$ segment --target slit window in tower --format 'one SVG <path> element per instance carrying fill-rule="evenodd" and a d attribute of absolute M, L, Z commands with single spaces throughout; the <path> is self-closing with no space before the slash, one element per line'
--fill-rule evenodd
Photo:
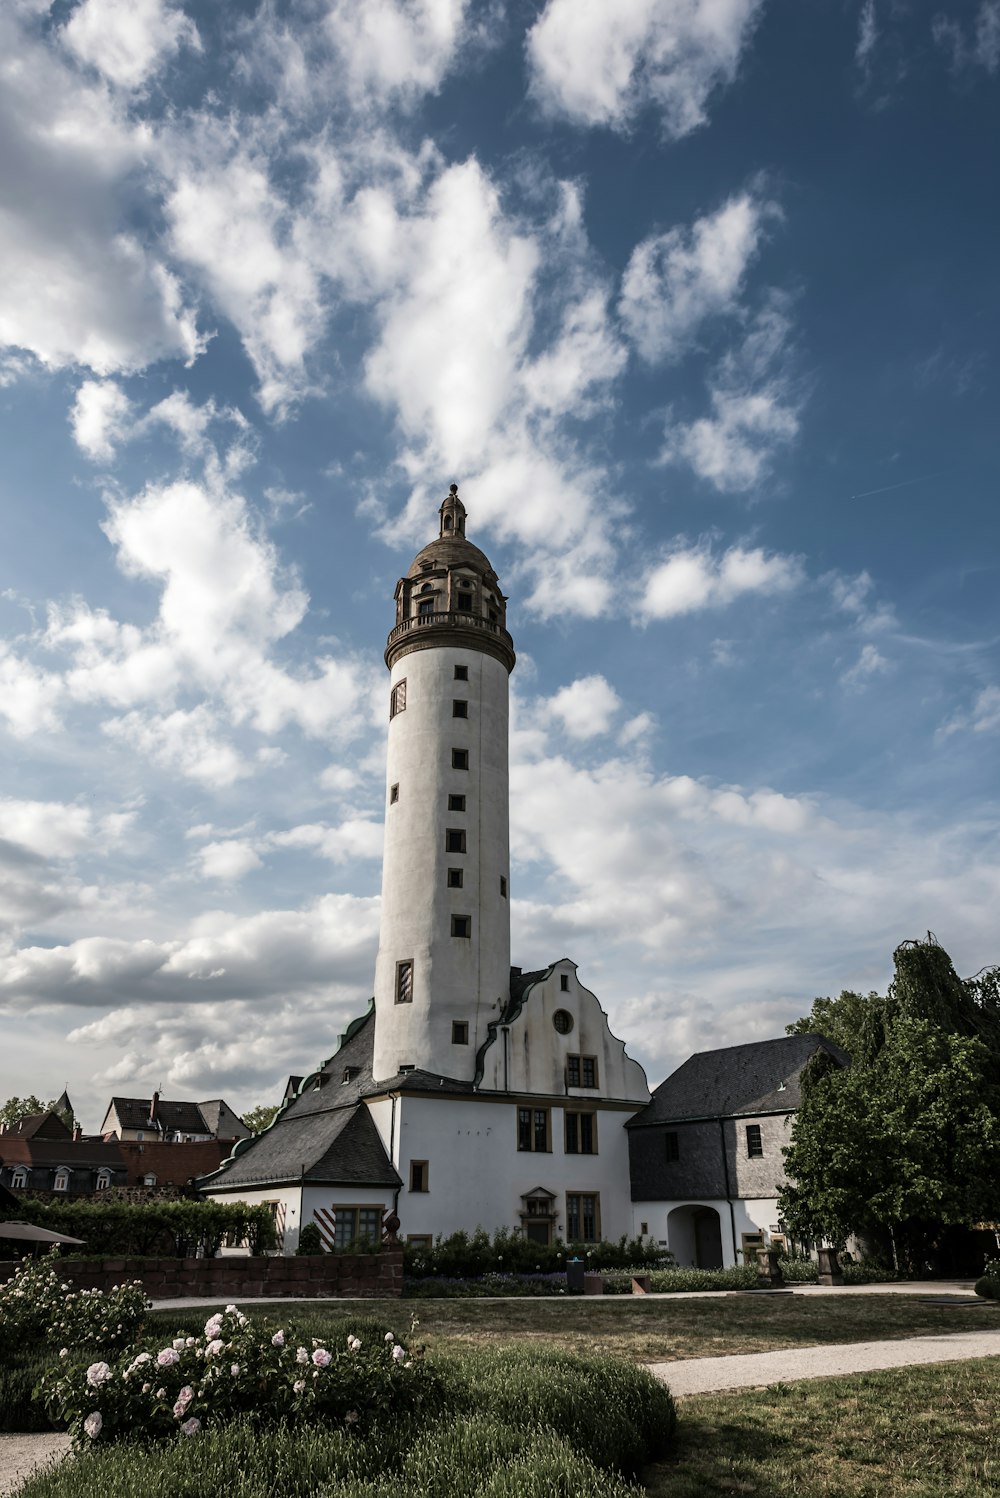
<path fill-rule="evenodd" d="M 470 915 L 453 915 L 451 918 L 451 933 L 453 937 L 464 938 L 471 938 L 472 930 L 472 919 Z"/>
<path fill-rule="evenodd" d="M 410 1192 L 425 1193 L 429 1191 L 429 1166 L 427 1161 L 410 1160 Z"/>
<path fill-rule="evenodd" d="M 560 977 L 560 987 L 561 991 L 566 992 L 569 990 L 569 976 L 563 973 Z"/>
<path fill-rule="evenodd" d="M 396 968 L 396 978 L 395 1003 L 411 1003 L 413 998 L 413 965 L 412 960 L 405 960 L 397 963 Z"/>
<path fill-rule="evenodd" d="M 452 1021 L 452 1044 L 457 1045 L 467 1045 L 469 1042 L 469 1024 L 465 1021 Z"/>
<path fill-rule="evenodd" d="M 466 798 L 464 794 L 449 794 L 448 799 L 448 810 L 455 812 L 465 812 L 466 808 Z"/>
<path fill-rule="evenodd" d="M 452 888 L 459 888 L 463 887 L 463 870 L 460 868 L 449 868 L 447 871 L 447 887 Z"/>
<path fill-rule="evenodd" d="M 452 768 L 467 771 L 469 768 L 469 751 L 465 749 L 452 748 Z"/>
<path fill-rule="evenodd" d="M 500 893 L 502 898 L 507 898 L 508 890 L 506 876 L 500 876 Z"/>
<path fill-rule="evenodd" d="M 464 665 L 455 665 L 454 670 L 454 680 L 468 681 L 468 667 Z"/>
<path fill-rule="evenodd" d="M 550 1152 L 549 1110 L 542 1108 L 518 1108 L 518 1139 L 517 1146 L 519 1152 Z"/>
<path fill-rule="evenodd" d="M 389 798 L 390 804 L 394 804 L 398 802 L 399 798 L 399 784 L 395 783 L 390 788 L 390 793 Z"/>
<path fill-rule="evenodd" d="M 406 709 L 406 679 L 402 678 L 392 689 L 390 699 L 390 720 Z"/>
<path fill-rule="evenodd" d="M 453 718 L 468 719 L 468 704 L 467 700 L 457 699 L 453 701 Z"/>
<path fill-rule="evenodd" d="M 446 832 L 446 851 L 450 853 L 466 853 L 466 833 L 464 829 L 448 828 Z"/>

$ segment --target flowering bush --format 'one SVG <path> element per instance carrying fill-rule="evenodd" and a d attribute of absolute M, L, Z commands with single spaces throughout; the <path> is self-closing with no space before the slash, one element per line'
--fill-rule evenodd
<path fill-rule="evenodd" d="M 178 1336 L 166 1345 L 128 1352 L 112 1363 L 68 1364 L 45 1375 L 39 1390 L 52 1414 L 66 1422 L 78 1448 L 139 1433 L 144 1438 L 197 1435 L 203 1426 L 243 1414 L 269 1422 L 279 1418 L 331 1421 L 362 1429 L 377 1413 L 439 1406 L 438 1381 L 430 1369 L 389 1331 L 380 1341 L 366 1342 L 350 1334 L 340 1347 L 326 1347 L 318 1338 L 303 1346 L 292 1334 L 258 1332 L 244 1313 L 232 1306 L 207 1320 L 202 1336 Z"/>
<path fill-rule="evenodd" d="M 91 1346 L 111 1351 L 126 1347 L 134 1341 L 150 1307 L 150 1303 L 140 1282 L 122 1284 L 105 1293 L 97 1290 L 75 1290 L 61 1279 L 51 1259 L 30 1261 L 16 1271 L 13 1279 L 0 1287 L 0 1345 L 22 1342 L 27 1338 L 44 1341 L 69 1349 Z"/>

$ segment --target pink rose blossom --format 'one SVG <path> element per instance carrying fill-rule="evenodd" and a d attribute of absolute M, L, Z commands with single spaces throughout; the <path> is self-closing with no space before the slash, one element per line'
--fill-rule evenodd
<path fill-rule="evenodd" d="M 88 1416 L 84 1422 L 84 1430 L 89 1438 L 94 1439 L 99 1435 L 102 1428 L 103 1421 L 100 1412 L 95 1411 Z"/>
<path fill-rule="evenodd" d="M 237 1377 L 240 1372 L 240 1366 L 237 1362 L 231 1365 L 231 1377 Z"/>
<path fill-rule="evenodd" d="M 112 1377 L 112 1372 L 107 1362 L 97 1362 L 88 1367 L 86 1376 L 88 1385 L 92 1387 L 97 1387 L 106 1382 Z"/>
<path fill-rule="evenodd" d="M 285 1345 L 285 1336 L 283 1331 L 281 1330 L 275 1333 L 271 1340 L 273 1346 L 280 1348 Z"/>
<path fill-rule="evenodd" d="M 158 1365 L 162 1367 L 172 1366 L 179 1362 L 179 1354 L 173 1347 L 163 1349 L 158 1353 L 156 1361 Z"/>
<path fill-rule="evenodd" d="M 392 1356 L 394 1361 L 399 1362 L 403 1360 L 406 1356 L 406 1350 L 399 1344 L 393 1347 Z"/>
<path fill-rule="evenodd" d="M 180 1432 L 186 1436 L 192 1436 L 200 1430 L 201 1426 L 201 1421 L 196 1417 L 192 1417 L 180 1425 Z"/>
<path fill-rule="evenodd" d="M 293 1385 L 293 1392 L 298 1395 L 303 1393 L 306 1387 L 305 1381 L 300 1379 L 295 1381 Z"/>
<path fill-rule="evenodd" d="M 299 1364 L 305 1364 L 309 1362 L 309 1354 L 306 1348 L 301 1346 L 297 1349 L 296 1358 L 296 1362 Z"/>
<path fill-rule="evenodd" d="M 321 1347 L 316 1349 L 312 1356 L 312 1362 L 319 1368 L 324 1368 L 329 1366 L 332 1361 L 332 1356 L 329 1351 Z"/>

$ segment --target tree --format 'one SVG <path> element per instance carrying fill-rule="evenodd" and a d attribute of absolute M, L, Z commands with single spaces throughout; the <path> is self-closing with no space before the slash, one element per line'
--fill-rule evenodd
<path fill-rule="evenodd" d="M 9 1129 L 19 1123 L 22 1119 L 44 1113 L 55 1106 L 53 1102 L 46 1104 L 42 1103 L 34 1094 L 23 1098 L 16 1096 L 9 1097 L 0 1109 L 0 1124 Z"/>
<path fill-rule="evenodd" d="M 880 999 L 873 991 L 866 997 L 852 991 L 844 990 L 837 999 L 816 997 L 809 1014 L 786 1027 L 786 1034 L 819 1034 L 832 1041 L 850 1054 L 854 1048 L 864 1020 L 867 1006 Z"/>
<path fill-rule="evenodd" d="M 269 1126 L 274 1119 L 278 1111 L 278 1105 L 258 1105 L 242 1115 L 242 1122 L 254 1133 L 259 1133 Z"/>
<path fill-rule="evenodd" d="M 840 1000 L 816 1000 L 812 1015 L 791 1028 L 811 1029 L 815 1020 L 832 1017 L 833 1038 L 853 1056 L 850 1067 L 839 1067 L 830 1055 L 815 1057 L 802 1074 L 802 1100 L 785 1157 L 791 1183 L 781 1196 L 781 1212 L 794 1234 L 842 1242 L 851 1232 L 887 1232 L 898 1252 L 917 1267 L 947 1237 L 947 1229 L 1000 1216 L 1000 1026 L 997 1022 L 995 974 L 961 981 L 946 954 L 930 935 L 926 942 L 905 942 L 894 952 L 895 976 L 886 997 L 843 994 Z"/>

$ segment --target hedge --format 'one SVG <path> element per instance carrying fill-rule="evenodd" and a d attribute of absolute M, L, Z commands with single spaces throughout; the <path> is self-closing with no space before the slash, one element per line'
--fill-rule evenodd
<path fill-rule="evenodd" d="M 236 1242 L 248 1240 L 253 1254 L 275 1247 L 276 1240 L 273 1220 L 269 1207 L 213 1201 L 179 1200 L 135 1203 L 115 1201 L 83 1201 L 45 1202 L 28 1198 L 18 1202 L 16 1209 L 3 1213 L 3 1220 L 17 1219 L 83 1240 L 86 1255 L 121 1257 L 214 1255 L 227 1237 Z"/>

